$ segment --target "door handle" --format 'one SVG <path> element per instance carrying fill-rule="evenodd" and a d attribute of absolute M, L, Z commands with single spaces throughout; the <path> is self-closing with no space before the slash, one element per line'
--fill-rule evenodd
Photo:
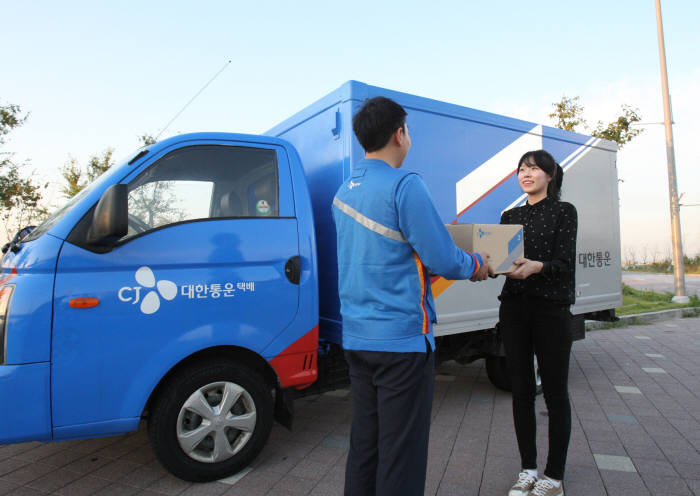
<path fill-rule="evenodd" d="M 300 281 L 301 265 L 299 256 L 294 256 L 287 260 L 285 267 L 285 274 L 289 281 L 293 284 L 298 285 Z"/>

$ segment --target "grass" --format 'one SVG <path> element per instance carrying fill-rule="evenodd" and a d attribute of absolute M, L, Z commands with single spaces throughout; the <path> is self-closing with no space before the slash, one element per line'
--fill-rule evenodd
<path fill-rule="evenodd" d="M 615 310 L 617 316 L 651 312 L 678 308 L 693 307 L 696 309 L 696 313 L 700 312 L 700 300 L 697 295 L 690 296 L 690 302 L 686 304 L 671 303 L 672 293 L 659 293 L 652 291 L 637 290 L 625 284 L 622 285 L 623 299 L 623 305 Z"/>
<path fill-rule="evenodd" d="M 692 312 L 682 314 L 682 318 L 689 318 L 700 317 L 700 308 L 696 307 L 695 307 Z"/>
<path fill-rule="evenodd" d="M 636 317 L 624 320 L 620 319 L 616 321 L 612 322 L 605 322 L 598 326 L 595 330 L 604 330 L 618 328 L 622 328 L 635 325 L 644 325 L 645 323 Z"/>

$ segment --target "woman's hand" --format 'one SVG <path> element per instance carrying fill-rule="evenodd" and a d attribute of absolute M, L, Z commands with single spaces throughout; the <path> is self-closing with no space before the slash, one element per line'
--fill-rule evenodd
<path fill-rule="evenodd" d="M 542 269 L 544 264 L 539 261 L 534 261 L 523 257 L 515 261 L 516 269 L 506 275 L 510 278 L 515 279 L 525 279 L 531 275 L 534 274 L 540 273 Z"/>

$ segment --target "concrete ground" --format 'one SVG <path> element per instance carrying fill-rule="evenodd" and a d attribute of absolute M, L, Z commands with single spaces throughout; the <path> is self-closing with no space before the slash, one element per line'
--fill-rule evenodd
<path fill-rule="evenodd" d="M 565 483 L 566 495 L 700 495 L 700 318 L 683 318 L 649 325 L 589 332 L 587 339 L 574 344 L 570 375 L 573 427 Z M 0 447 L 0 494 L 117 495 L 342 495 L 351 408 L 348 390 L 340 390 L 298 401 L 297 422 L 293 433 L 275 425 L 267 446 L 252 466 L 228 480 L 205 484 L 190 484 L 168 475 L 153 457 L 143 429 L 126 436 L 56 443 L 27 443 Z M 451 362 L 438 368 L 425 495 L 505 495 L 520 467 L 511 417 L 510 395 L 492 388 L 486 377 L 482 360 L 464 367 Z M 537 400 L 540 466 L 544 466 L 547 422 L 543 400 Z"/>

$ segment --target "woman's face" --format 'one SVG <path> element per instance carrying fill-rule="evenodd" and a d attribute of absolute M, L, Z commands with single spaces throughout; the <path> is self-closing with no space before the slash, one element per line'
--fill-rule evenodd
<path fill-rule="evenodd" d="M 531 159 L 521 164 L 518 170 L 518 178 L 519 184 L 524 193 L 537 196 L 545 194 L 549 183 L 551 181 L 551 177 L 547 175 L 545 171 L 538 167 Z"/>

